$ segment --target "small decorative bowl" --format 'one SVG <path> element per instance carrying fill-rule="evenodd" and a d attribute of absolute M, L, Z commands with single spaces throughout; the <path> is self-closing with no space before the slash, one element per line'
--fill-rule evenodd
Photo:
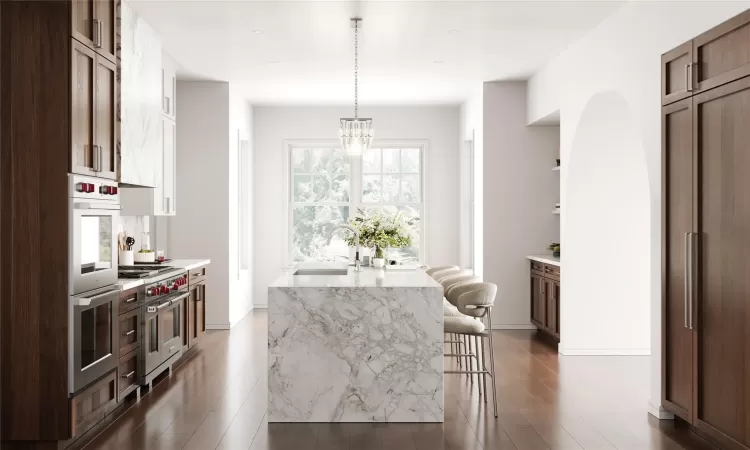
<path fill-rule="evenodd" d="M 134 255 L 134 262 L 155 262 L 155 252 L 152 251 L 148 252 L 142 252 L 138 251 L 140 252 L 134 252 L 133 257 Z"/>

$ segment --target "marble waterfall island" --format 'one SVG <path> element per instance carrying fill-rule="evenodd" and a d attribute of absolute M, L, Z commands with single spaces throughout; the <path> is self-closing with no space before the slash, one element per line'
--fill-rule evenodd
<path fill-rule="evenodd" d="M 366 268 L 357 274 L 351 267 L 345 275 L 283 275 L 269 287 L 268 313 L 269 377 L 268 422 L 442 422 L 444 418 L 443 365 L 443 287 L 421 270 L 393 272 Z"/>

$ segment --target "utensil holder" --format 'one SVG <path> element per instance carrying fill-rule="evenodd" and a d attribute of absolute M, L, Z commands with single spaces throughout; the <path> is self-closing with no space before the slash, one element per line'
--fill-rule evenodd
<path fill-rule="evenodd" d="M 132 250 L 120 250 L 119 253 L 119 264 L 122 265 L 133 265 L 134 263 L 134 254 Z"/>

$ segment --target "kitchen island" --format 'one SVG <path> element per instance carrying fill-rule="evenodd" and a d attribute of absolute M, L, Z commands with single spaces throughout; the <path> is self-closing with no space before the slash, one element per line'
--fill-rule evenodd
<path fill-rule="evenodd" d="M 356 273 L 350 266 L 346 275 L 294 275 L 291 271 L 283 275 L 269 287 L 268 313 L 269 377 L 268 422 L 442 422 L 444 417 L 443 380 L 443 287 L 421 270 L 399 271 L 365 268 Z"/>

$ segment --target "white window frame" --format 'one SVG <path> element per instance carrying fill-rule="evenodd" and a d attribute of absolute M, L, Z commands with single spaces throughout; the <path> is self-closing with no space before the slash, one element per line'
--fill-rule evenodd
<path fill-rule="evenodd" d="M 350 158 L 350 179 L 349 211 L 350 217 L 356 213 L 358 208 L 363 208 L 385 206 L 405 206 L 418 207 L 420 218 L 418 224 L 420 244 L 418 263 L 423 264 L 427 259 L 428 250 L 427 246 L 426 207 L 427 202 L 426 185 L 426 173 L 428 149 L 428 140 L 375 140 L 370 147 L 375 149 L 390 148 L 420 148 L 420 203 L 395 202 L 391 203 L 377 202 L 362 202 L 362 184 L 363 176 L 362 157 Z M 286 236 L 284 252 L 287 266 L 294 265 L 292 250 L 293 234 L 293 219 L 292 182 L 293 176 L 292 169 L 292 151 L 296 148 L 340 148 L 340 142 L 332 140 L 285 140 L 283 144 L 284 152 L 283 176 L 284 188 L 284 218 L 283 225 L 286 229 Z M 311 206 L 341 206 L 340 202 L 313 202 Z"/>

